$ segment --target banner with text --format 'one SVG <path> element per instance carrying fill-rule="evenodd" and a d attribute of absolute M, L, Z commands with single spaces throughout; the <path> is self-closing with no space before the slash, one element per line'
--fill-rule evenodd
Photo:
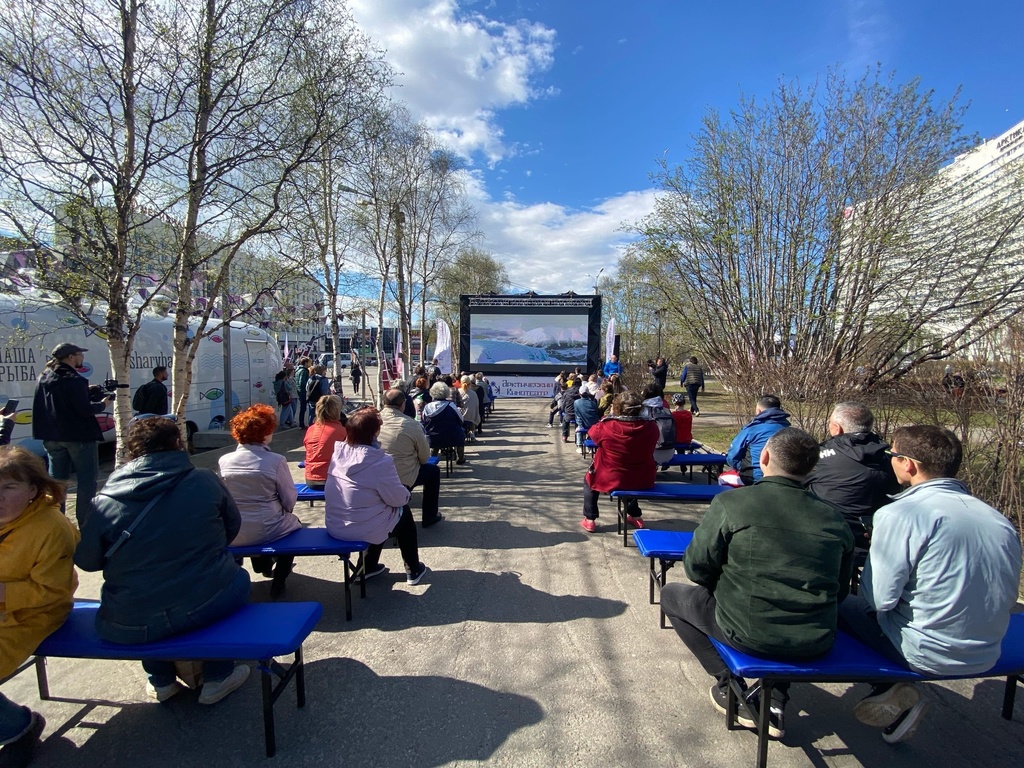
<path fill-rule="evenodd" d="M 554 388 L 554 377 L 542 376 L 507 376 L 499 374 L 491 374 L 486 377 L 491 383 L 499 397 L 506 398 L 551 398 Z"/>

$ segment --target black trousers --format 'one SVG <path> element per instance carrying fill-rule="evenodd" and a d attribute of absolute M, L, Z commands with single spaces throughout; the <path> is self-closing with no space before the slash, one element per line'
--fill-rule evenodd
<path fill-rule="evenodd" d="M 406 506 L 390 535 L 396 537 L 407 574 L 419 566 L 417 530 L 410 509 Z M 364 556 L 364 564 L 367 571 L 378 566 L 384 544 L 370 544 Z"/>

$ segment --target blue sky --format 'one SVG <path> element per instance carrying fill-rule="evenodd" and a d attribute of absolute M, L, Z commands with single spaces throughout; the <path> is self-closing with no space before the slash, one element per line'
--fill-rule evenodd
<path fill-rule="evenodd" d="M 470 189 L 486 239 L 484 247 L 503 259 L 516 286 L 545 292 L 588 291 L 598 270 L 612 271 L 626 239 L 620 226 L 649 212 L 654 193 L 649 177 L 664 152 L 674 164 L 686 159 L 690 139 L 707 109 L 729 110 L 742 95 L 768 95 L 782 78 L 811 82 L 836 65 L 855 78 L 877 63 L 903 81 L 918 77 L 942 99 L 961 89 L 961 98 L 971 103 L 964 129 L 983 138 L 1000 134 L 1024 118 L 1024 44 L 1024 0 L 991 0 L 977 5 L 947 0 L 846 0 L 684 2 L 676 0 L 353 0 L 349 4 L 359 25 L 387 51 L 387 57 L 400 73 L 396 94 L 440 136 L 469 159 L 472 177 Z"/>

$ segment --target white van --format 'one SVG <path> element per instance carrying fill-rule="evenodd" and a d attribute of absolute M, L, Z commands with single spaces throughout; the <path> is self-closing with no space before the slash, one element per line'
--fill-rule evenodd
<path fill-rule="evenodd" d="M 51 300 L 0 295 L 0 407 L 9 400 L 18 400 L 12 442 L 30 441 L 33 399 L 37 380 L 48 360 L 50 351 L 60 343 L 70 342 L 88 350 L 83 368 L 78 371 L 92 383 L 102 385 L 112 377 L 107 344 L 103 335 L 87 327 L 68 310 Z M 272 386 L 275 374 L 282 369 L 282 361 L 276 340 L 264 330 L 243 323 L 231 322 L 231 394 L 226 398 L 224 391 L 223 331 L 202 339 L 195 361 L 186 415 L 189 437 L 196 431 L 224 427 L 225 405 L 230 398 L 230 415 L 261 401 L 276 407 Z M 172 367 L 173 316 L 146 315 L 135 339 L 130 368 L 129 388 L 131 395 L 141 386 L 152 380 L 152 368 L 160 366 Z M 109 403 L 106 413 L 97 415 L 105 440 L 114 440 L 113 404 Z"/>

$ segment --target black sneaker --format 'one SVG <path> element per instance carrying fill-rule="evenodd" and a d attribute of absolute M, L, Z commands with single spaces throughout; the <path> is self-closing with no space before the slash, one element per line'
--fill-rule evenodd
<path fill-rule="evenodd" d="M 715 709 L 723 715 L 727 713 L 728 692 L 726 687 L 723 687 L 716 683 L 710 687 L 710 699 Z M 743 707 L 737 707 L 736 720 L 739 725 L 748 728 L 755 728 L 756 724 Z"/>
<path fill-rule="evenodd" d="M 32 711 L 30 724 L 27 731 L 13 741 L 0 748 L 0 765 L 21 768 L 29 765 L 40 742 L 40 736 L 45 727 L 45 719 L 38 713 Z"/>
<path fill-rule="evenodd" d="M 437 514 L 432 520 L 424 521 L 422 523 L 422 528 L 426 529 L 444 520 L 446 518 L 441 514 Z"/>
<path fill-rule="evenodd" d="M 369 579 L 387 572 L 389 568 L 381 563 L 378 564 L 365 570 L 363 577 L 365 579 Z"/>
<path fill-rule="evenodd" d="M 417 585 L 421 580 L 427 571 L 427 567 L 421 561 L 413 572 L 407 572 L 407 585 Z"/>

